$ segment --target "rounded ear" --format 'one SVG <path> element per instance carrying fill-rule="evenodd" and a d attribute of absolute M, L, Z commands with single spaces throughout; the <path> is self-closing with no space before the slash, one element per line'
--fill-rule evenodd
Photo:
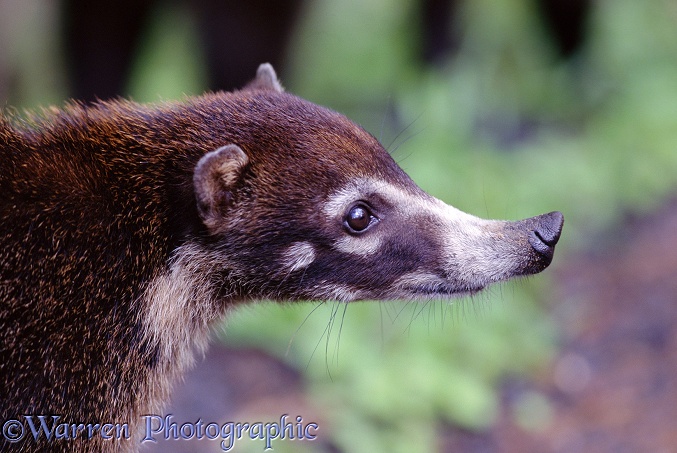
<path fill-rule="evenodd" d="M 232 203 L 232 192 L 249 160 L 245 153 L 236 145 L 232 144 L 224 146 L 206 154 L 200 159 L 194 170 L 193 179 L 198 211 L 205 225 L 211 228 L 217 227 L 226 209 Z"/>

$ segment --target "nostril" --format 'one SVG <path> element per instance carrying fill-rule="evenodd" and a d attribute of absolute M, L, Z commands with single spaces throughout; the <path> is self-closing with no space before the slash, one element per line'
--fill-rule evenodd
<path fill-rule="evenodd" d="M 538 231 L 533 231 L 529 237 L 529 242 L 532 247 L 536 252 L 545 257 L 550 258 L 553 256 L 554 250 L 554 246 L 550 245 L 545 241 L 542 238 Z"/>
<path fill-rule="evenodd" d="M 559 240 L 561 233 L 564 221 L 563 215 L 559 212 L 556 211 L 540 216 L 538 224 L 534 231 L 535 236 L 544 244 L 550 247 L 554 247 Z"/>
<path fill-rule="evenodd" d="M 534 230 L 534 234 L 541 242 L 550 247 L 554 247 L 558 241 L 559 239 L 559 235 L 555 236 L 552 235 L 547 232 L 542 232 L 538 230 Z"/>

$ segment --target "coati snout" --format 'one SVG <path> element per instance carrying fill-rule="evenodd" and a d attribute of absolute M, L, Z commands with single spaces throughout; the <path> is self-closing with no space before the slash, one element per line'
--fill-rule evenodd
<path fill-rule="evenodd" d="M 270 64 L 261 66 L 254 81 L 239 92 L 206 94 L 179 102 L 148 106 L 120 100 L 85 106 L 76 103 L 26 120 L 0 115 L 0 418 L 9 419 L 24 414 L 59 414 L 67 423 L 127 423 L 134 429 L 140 415 L 161 409 L 173 382 L 192 361 L 193 351 L 206 346 L 210 325 L 236 303 L 265 298 L 281 301 L 294 300 L 430 299 L 476 292 L 494 282 L 539 272 L 550 264 L 564 219 L 558 211 L 518 222 L 484 220 L 462 212 L 421 191 L 374 138 L 345 117 L 284 92 Z M 96 438 L 60 443 L 26 440 L 27 448 L 63 450 L 101 451 L 117 451 L 121 445 Z M 122 447 L 133 451 L 139 442 L 129 441 Z"/>

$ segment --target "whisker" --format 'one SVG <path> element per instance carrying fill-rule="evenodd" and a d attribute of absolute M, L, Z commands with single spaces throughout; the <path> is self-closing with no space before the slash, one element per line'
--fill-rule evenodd
<path fill-rule="evenodd" d="M 348 305 L 346 302 L 345 304 L 343 304 L 344 308 L 341 319 L 338 335 L 336 342 L 336 346 L 335 353 L 336 359 L 335 363 L 337 367 L 339 363 L 338 361 L 339 359 L 340 345 L 340 340 Z"/>
<path fill-rule="evenodd" d="M 315 306 L 305 317 L 301 323 L 292 335 L 288 343 L 287 349 L 284 356 L 288 356 L 292 344 L 296 336 L 312 314 L 321 306 L 325 304 L 325 301 L 319 301 Z"/>
<path fill-rule="evenodd" d="M 422 112 L 404 128 L 399 132 L 386 148 L 389 154 L 393 155 L 394 152 L 404 143 L 409 140 L 410 137 L 407 138 L 393 148 L 393 146 L 400 137 L 404 133 L 410 128 L 422 117 Z M 417 132 L 414 136 L 418 134 Z"/>

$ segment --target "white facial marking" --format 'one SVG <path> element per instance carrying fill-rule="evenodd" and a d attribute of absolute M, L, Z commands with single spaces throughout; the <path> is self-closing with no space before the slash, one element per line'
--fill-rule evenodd
<path fill-rule="evenodd" d="M 364 198 L 364 194 L 369 192 L 370 180 L 358 181 L 345 187 L 328 198 L 324 206 L 323 210 L 326 216 L 330 218 L 341 219 L 350 206 L 354 203 Z M 381 235 L 373 234 L 368 234 L 355 236 L 346 234 L 335 241 L 333 245 L 337 251 L 354 255 L 367 256 L 375 254 L 380 249 L 382 241 Z"/>
<path fill-rule="evenodd" d="M 363 256 L 367 256 L 377 253 L 381 245 L 381 236 L 373 235 L 362 237 L 356 237 L 347 235 L 335 241 L 334 246 L 340 252 Z"/>
<path fill-rule="evenodd" d="M 332 218 L 341 218 L 345 212 L 345 211 L 351 204 L 360 199 L 362 195 L 358 184 L 350 184 L 331 195 L 326 201 L 323 207 L 323 210 L 326 216 Z"/>
<path fill-rule="evenodd" d="M 440 224 L 439 233 L 444 245 L 442 253 L 446 260 L 458 270 L 458 279 L 465 282 L 470 286 L 484 286 L 489 283 L 501 280 L 510 275 L 515 266 L 514 251 L 514 244 L 501 239 L 500 228 L 497 228 L 499 221 L 487 220 L 468 214 L 431 196 L 427 197 L 409 193 L 384 181 L 371 181 L 371 188 L 399 208 L 404 218 L 425 214 L 437 220 Z"/>
<path fill-rule="evenodd" d="M 454 263 L 459 272 L 459 278 L 471 284 L 478 284 L 482 286 L 502 280 L 511 275 L 516 265 L 516 244 L 512 241 L 505 240 L 504 235 L 501 231 L 501 221 L 481 219 L 463 212 L 438 200 L 435 200 L 439 206 L 438 212 L 446 220 L 450 227 L 443 232 L 444 251 L 446 260 Z"/>
<path fill-rule="evenodd" d="M 313 245 L 307 242 L 297 242 L 288 247 L 287 249 L 283 254 L 282 262 L 285 267 L 291 272 L 308 267 L 315 259 L 315 251 Z"/>
<path fill-rule="evenodd" d="M 514 270 L 519 246 L 512 241 L 505 241 L 500 221 L 485 220 L 463 212 L 431 196 L 406 190 L 383 180 L 366 178 L 354 181 L 330 197 L 323 208 L 327 216 L 340 219 L 351 205 L 360 200 L 368 200 L 371 195 L 375 194 L 387 200 L 394 207 L 396 222 L 419 221 L 426 218 L 434 224 L 433 229 L 439 236 L 442 247 L 439 255 L 447 264 L 448 270 L 454 273 L 453 278 L 459 284 L 469 288 L 482 287 L 511 276 Z M 357 255 L 367 256 L 378 252 L 386 239 L 380 231 L 376 230 L 363 235 L 352 236 L 347 233 L 335 241 L 334 246 L 336 250 Z M 406 286 L 425 275 L 413 273 L 408 276 L 403 276 L 397 286 Z M 427 275 L 423 280 L 433 285 L 436 279 L 429 279 Z"/>

